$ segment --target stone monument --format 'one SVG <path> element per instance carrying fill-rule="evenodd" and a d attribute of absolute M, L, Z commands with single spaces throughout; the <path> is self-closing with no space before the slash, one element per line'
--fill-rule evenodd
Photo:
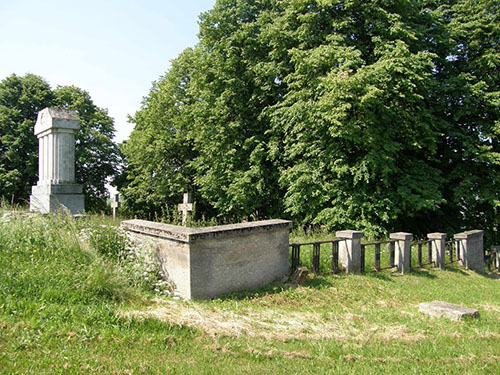
<path fill-rule="evenodd" d="M 81 213 L 84 209 L 84 197 L 82 193 L 82 185 L 75 183 L 75 135 L 80 128 L 80 123 L 76 111 L 46 108 L 38 113 L 38 117 L 34 129 L 34 133 L 39 139 L 39 179 L 36 185 L 32 187 L 32 193 L 30 197 L 30 211 L 45 213 L 56 212 L 65 208 L 72 214 Z"/>

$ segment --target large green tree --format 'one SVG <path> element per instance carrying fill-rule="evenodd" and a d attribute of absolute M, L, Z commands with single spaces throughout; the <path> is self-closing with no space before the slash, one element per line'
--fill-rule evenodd
<path fill-rule="evenodd" d="M 200 40 L 193 50 L 182 54 L 167 73 L 156 84 L 135 118 L 136 127 L 126 149 L 127 157 L 135 159 L 129 172 L 130 188 L 136 199 L 148 200 L 147 186 L 169 193 L 148 207 L 157 212 L 160 205 L 171 206 L 185 188 L 194 191 L 206 214 L 228 219 L 288 217 L 303 225 L 327 225 L 330 229 L 347 227 L 365 230 L 374 235 L 393 230 L 411 230 L 419 234 L 432 230 L 456 231 L 475 226 L 494 230 L 498 203 L 498 78 L 498 3 L 492 0 L 427 1 L 419 0 L 364 1 L 352 0 L 298 0 L 284 1 L 262 0 L 218 0 L 213 9 L 200 16 Z M 168 173 L 153 174 L 151 167 L 169 164 Z M 147 149 L 148 161 L 133 154 Z"/>
<path fill-rule="evenodd" d="M 28 199 L 31 187 L 38 179 L 37 175 L 38 142 L 32 131 L 39 111 L 46 107 L 56 107 L 76 110 L 81 123 L 81 128 L 76 138 L 75 157 L 77 182 L 83 183 L 87 210 L 104 209 L 107 192 L 105 186 L 107 180 L 116 174 L 115 166 L 119 160 L 119 151 L 117 146 L 112 140 L 115 131 L 112 118 L 108 116 L 107 111 L 96 106 L 87 92 L 74 86 L 59 87 L 54 90 L 40 77 L 32 74 L 28 74 L 23 77 L 13 75 L 0 82 L 0 197 L 17 202 L 22 202 Z"/>
<path fill-rule="evenodd" d="M 38 142 L 33 133 L 34 122 L 39 111 L 51 104 L 53 98 L 53 94 L 47 82 L 32 73 L 22 77 L 11 75 L 0 82 L 0 196 L 10 201 L 18 202 L 28 197 L 30 193 L 30 188 L 37 180 L 37 150 Z"/>
<path fill-rule="evenodd" d="M 130 183 L 124 192 L 123 197 L 130 214 L 153 219 L 158 216 L 166 216 L 168 211 L 179 202 L 185 190 L 193 190 L 193 179 L 190 164 L 196 152 L 190 139 L 188 130 L 192 122 L 192 118 L 184 108 L 193 105 L 193 99 L 189 93 L 191 70 L 197 66 L 195 52 L 191 50 L 186 50 L 173 62 L 169 73 L 158 81 L 154 83 L 149 95 L 143 102 L 143 109 L 135 114 L 132 120 L 136 125 L 129 139 L 123 146 L 124 152 L 127 156 L 127 172 Z"/>
<path fill-rule="evenodd" d="M 500 222 L 499 210 L 500 196 L 500 2 L 493 0 L 460 0 L 441 7 L 447 21 L 447 30 L 450 36 L 450 46 L 438 77 L 439 85 L 439 115 L 447 125 L 446 133 L 440 138 L 438 166 L 446 180 L 442 189 L 446 202 L 441 206 L 435 219 L 440 220 L 450 226 L 450 231 L 455 231 L 465 227 L 476 227 L 486 229 L 487 238 L 500 240 L 498 229 Z"/>
<path fill-rule="evenodd" d="M 303 223 L 325 224 L 331 228 L 347 227 L 362 228 L 374 235 L 385 229 L 397 229 L 403 217 L 431 211 L 439 206 L 443 199 L 439 190 L 442 180 L 438 171 L 430 162 L 435 151 L 438 128 L 431 109 L 431 98 L 427 95 L 433 85 L 432 72 L 434 55 L 425 41 L 427 34 L 438 34 L 440 30 L 432 30 L 435 19 L 424 12 L 417 2 L 409 1 L 377 2 L 344 1 L 340 3 L 295 1 L 274 18 L 274 26 L 283 33 L 274 33 L 279 38 L 287 38 L 291 71 L 281 79 L 289 88 L 282 101 L 275 105 L 271 122 L 277 147 L 276 158 L 282 160 L 283 166 L 280 181 L 286 192 L 284 198 L 286 210 L 295 220 Z"/>
<path fill-rule="evenodd" d="M 100 108 L 94 104 L 88 92 L 74 86 L 59 87 L 53 91 L 54 97 L 52 105 L 58 108 L 64 108 L 76 110 L 80 121 L 81 127 L 75 138 L 75 177 L 78 183 L 83 184 L 86 200 L 86 209 L 99 210 L 104 210 L 106 206 L 106 199 L 109 194 L 105 185 L 118 173 L 117 166 L 120 160 L 120 154 L 117 144 L 112 140 L 115 132 L 113 119 L 109 116 L 107 110 Z"/>

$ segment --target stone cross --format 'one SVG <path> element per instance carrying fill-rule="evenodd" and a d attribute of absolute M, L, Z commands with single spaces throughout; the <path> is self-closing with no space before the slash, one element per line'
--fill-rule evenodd
<path fill-rule="evenodd" d="M 116 193 L 112 196 L 111 200 L 111 204 L 113 216 L 113 219 L 116 219 L 117 215 L 118 209 L 120 206 L 120 200 L 119 195 L 120 194 Z"/>
<path fill-rule="evenodd" d="M 193 210 L 192 197 L 191 193 L 184 193 L 183 199 L 183 203 L 179 204 L 178 207 L 178 211 L 183 213 L 182 214 L 182 226 L 186 226 L 188 214 Z"/>

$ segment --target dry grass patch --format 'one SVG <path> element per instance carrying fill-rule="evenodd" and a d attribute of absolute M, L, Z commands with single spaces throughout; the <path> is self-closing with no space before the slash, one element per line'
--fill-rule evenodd
<path fill-rule="evenodd" d="M 281 311 L 269 308 L 255 310 L 247 308 L 238 312 L 227 309 L 219 309 L 198 304 L 188 301 L 177 301 L 156 299 L 155 304 L 143 310 L 128 311 L 122 313 L 122 317 L 147 318 L 158 319 L 182 326 L 186 326 L 200 330 L 213 337 L 224 335 L 229 336 L 247 336 L 284 341 L 292 339 L 312 340 L 317 339 L 332 339 L 344 341 L 348 340 L 362 342 L 366 342 L 373 339 L 385 341 L 391 341 L 396 340 L 404 342 L 419 341 L 425 339 L 425 333 L 413 332 L 403 325 L 393 326 L 389 325 L 379 326 L 368 321 L 364 316 L 351 313 L 325 314 L 314 312 L 299 312 Z"/>
<path fill-rule="evenodd" d="M 490 303 L 486 304 L 481 304 L 478 306 L 486 311 L 491 312 L 500 313 L 500 306 L 493 304 Z"/>

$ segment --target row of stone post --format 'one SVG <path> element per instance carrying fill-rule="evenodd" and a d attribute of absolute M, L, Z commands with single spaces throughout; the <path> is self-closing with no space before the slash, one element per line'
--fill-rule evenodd
<path fill-rule="evenodd" d="M 484 272 L 485 263 L 484 258 L 483 236 L 484 232 L 481 230 L 473 230 L 454 235 L 454 240 L 458 248 L 459 260 L 464 267 L 481 273 Z M 348 230 L 336 232 L 336 237 L 340 240 L 339 245 L 339 263 L 346 273 L 353 273 L 360 272 L 361 268 L 361 242 L 364 232 Z M 398 271 L 404 274 L 409 272 L 411 267 L 411 253 L 413 234 L 402 232 L 390 234 L 390 240 L 394 250 L 394 265 Z M 429 233 L 427 237 L 431 244 L 432 248 L 432 262 L 441 269 L 445 268 L 447 234 L 443 233 Z"/>

